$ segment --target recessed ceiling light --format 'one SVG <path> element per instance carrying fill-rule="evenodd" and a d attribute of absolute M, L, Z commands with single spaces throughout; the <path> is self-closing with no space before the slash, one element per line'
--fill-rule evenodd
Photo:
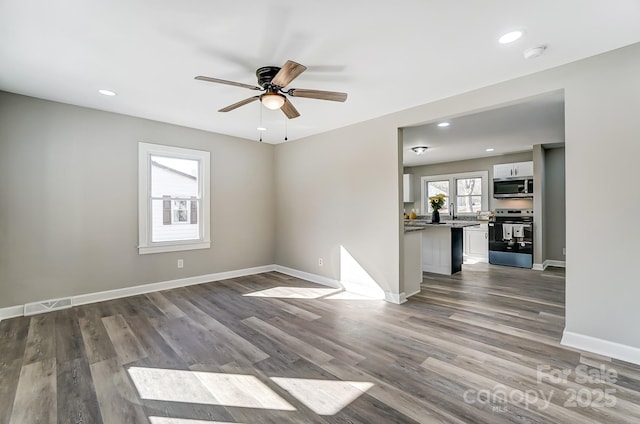
<path fill-rule="evenodd" d="M 502 44 L 507 44 L 513 42 L 517 40 L 523 35 L 523 31 L 513 31 L 505 34 L 500 37 L 498 41 Z"/>
<path fill-rule="evenodd" d="M 99 92 L 99 93 L 106 96 L 114 96 L 117 94 L 111 90 L 101 89 L 97 91 Z"/>
<path fill-rule="evenodd" d="M 487 152 L 492 152 L 496 149 L 492 148 L 488 148 L 484 150 Z"/>
<path fill-rule="evenodd" d="M 265 131 L 268 129 L 265 127 L 258 127 L 257 130 L 260 131 Z"/>
<path fill-rule="evenodd" d="M 436 125 L 439 127 L 447 127 L 451 124 L 448 122 L 441 122 Z"/>

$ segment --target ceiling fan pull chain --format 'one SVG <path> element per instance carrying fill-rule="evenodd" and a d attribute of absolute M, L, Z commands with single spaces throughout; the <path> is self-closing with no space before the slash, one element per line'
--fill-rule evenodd
<path fill-rule="evenodd" d="M 285 121 L 285 134 L 284 141 L 288 141 L 288 119 L 285 118 L 284 123 Z"/>
<path fill-rule="evenodd" d="M 260 137 L 259 141 L 261 142 L 263 141 L 262 137 L 263 129 L 263 117 L 262 106 L 259 107 L 260 113 L 260 122 L 259 129 Z"/>

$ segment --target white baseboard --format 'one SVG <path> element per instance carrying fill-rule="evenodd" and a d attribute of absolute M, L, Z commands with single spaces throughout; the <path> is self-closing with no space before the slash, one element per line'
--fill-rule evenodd
<path fill-rule="evenodd" d="M 15 305 L 17 306 L 12 306 L 8 307 L 0 308 L 0 321 L 6 319 L 22 316 L 24 312 L 24 305 Z"/>
<path fill-rule="evenodd" d="M 73 298 L 73 305 L 79 305 L 97 302 L 142 294 L 159 291 L 216 281 L 267 272 L 273 271 L 276 265 L 267 265 L 265 266 L 255 267 L 191 277 L 124 288 L 94 293 L 75 296 Z"/>
<path fill-rule="evenodd" d="M 566 261 L 550 260 L 546 260 L 543 264 L 545 268 L 549 266 L 554 267 L 559 267 L 566 268 Z"/>
<path fill-rule="evenodd" d="M 407 301 L 407 297 L 405 293 L 404 292 L 397 294 L 386 291 L 384 292 L 385 296 L 384 300 L 391 303 L 397 304 L 401 304 L 406 302 Z"/>
<path fill-rule="evenodd" d="M 550 260 L 545 260 L 542 264 L 534 263 L 532 267 L 533 270 L 542 271 L 544 271 L 547 267 L 551 266 L 552 267 L 559 267 L 566 268 L 566 261 Z"/>
<path fill-rule="evenodd" d="M 345 284 L 337 280 L 322 276 L 278 265 L 275 266 L 275 271 L 279 272 L 319 284 L 339 289 L 343 289 L 347 292 L 374 299 L 383 299 L 388 302 L 398 304 L 404 303 L 406 301 L 406 297 L 404 293 L 396 294 L 385 291 L 384 293 L 384 297 L 372 297 L 371 290 L 364 286 L 359 284 Z"/>
<path fill-rule="evenodd" d="M 263 266 L 210 274 L 160 282 L 134 286 L 86 294 L 71 296 L 73 306 L 86 304 L 110 300 L 147 293 L 165 290 L 233 278 L 267 272 L 274 271 L 276 267 L 275 265 L 267 265 Z M 0 309 L 0 320 L 24 315 L 24 305 L 18 305 Z"/>
<path fill-rule="evenodd" d="M 617 359 L 635 364 L 640 366 L 640 348 L 635 347 L 593 337 L 571 332 L 565 330 L 560 344 L 570 347 L 583 350 Z"/>
<path fill-rule="evenodd" d="M 343 290 L 367 297 L 366 288 L 361 288 L 357 285 L 346 287 L 337 280 L 278 265 L 266 265 L 262 266 L 210 274 L 128 287 L 117 289 L 71 296 L 72 306 L 80 305 L 110 300 L 153 292 L 228 279 L 267 272 L 276 271 L 322 285 Z M 24 305 L 0 308 L 0 320 L 16 317 L 24 316 Z M 399 304 L 407 300 L 404 293 L 398 294 L 385 292 L 384 299 L 389 302 Z"/>
<path fill-rule="evenodd" d="M 278 265 L 275 265 L 274 270 L 275 271 L 288 275 L 306 280 L 312 282 L 323 285 L 338 289 L 342 289 L 344 288 L 341 283 L 337 280 L 315 274 L 309 273 L 286 267 Z"/>

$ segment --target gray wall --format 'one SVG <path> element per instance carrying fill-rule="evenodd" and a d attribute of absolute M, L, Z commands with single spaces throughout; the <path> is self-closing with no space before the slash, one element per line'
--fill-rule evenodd
<path fill-rule="evenodd" d="M 532 161 L 532 151 L 525 152 L 467 160 L 404 168 L 404 173 L 412 174 L 414 193 L 415 202 L 404 206 L 408 213 L 413 208 L 417 211 L 422 211 L 420 196 L 421 196 L 421 177 L 426 176 L 458 173 L 478 171 L 488 171 L 489 175 L 489 209 L 494 210 L 497 208 L 526 208 L 532 206 L 533 201 L 529 199 L 493 199 L 493 188 L 491 182 L 493 178 L 493 166 L 497 164 Z"/>
<path fill-rule="evenodd" d="M 544 260 L 566 261 L 563 253 L 563 249 L 566 245 L 566 213 L 565 166 L 565 147 L 560 148 L 544 149 L 545 163 L 545 198 L 543 240 L 544 238 Z"/>
<path fill-rule="evenodd" d="M 274 150 L 273 146 L 147 120 L 0 92 L 0 308 L 28 302 L 101 291 L 154 282 L 270 264 L 274 263 L 275 221 Z M 211 249 L 159 254 L 138 255 L 137 176 L 137 145 L 141 141 L 211 151 Z M 176 269 L 177 258 L 184 258 L 184 269 Z"/>
<path fill-rule="evenodd" d="M 291 143 L 276 145 L 276 183 L 278 194 L 276 261 L 280 265 L 342 281 L 340 252 L 343 247 L 381 289 L 389 293 L 399 293 L 399 261 L 400 249 L 398 237 L 400 226 L 397 213 L 400 200 L 397 129 L 391 125 L 376 126 L 363 123 Z M 318 266 L 318 258 L 324 258 L 324 266 Z"/>

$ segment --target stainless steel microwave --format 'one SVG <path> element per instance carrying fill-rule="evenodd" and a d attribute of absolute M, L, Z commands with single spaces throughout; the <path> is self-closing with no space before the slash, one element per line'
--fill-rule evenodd
<path fill-rule="evenodd" d="M 502 179 L 493 179 L 493 198 L 533 198 L 533 178 L 506 178 Z"/>

